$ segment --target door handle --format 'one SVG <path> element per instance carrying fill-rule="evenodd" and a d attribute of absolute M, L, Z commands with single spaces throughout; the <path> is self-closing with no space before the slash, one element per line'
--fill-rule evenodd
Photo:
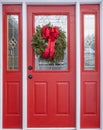
<path fill-rule="evenodd" d="M 32 66 L 28 66 L 28 70 L 32 70 L 34 68 Z"/>
<path fill-rule="evenodd" d="M 31 79 L 32 79 L 32 75 L 28 75 L 28 78 Z"/>

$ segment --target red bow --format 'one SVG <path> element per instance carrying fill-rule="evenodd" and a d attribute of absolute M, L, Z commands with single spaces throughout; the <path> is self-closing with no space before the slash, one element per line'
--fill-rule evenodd
<path fill-rule="evenodd" d="M 51 28 L 47 27 L 49 26 L 44 26 L 42 30 L 42 36 L 43 38 L 48 40 L 48 44 L 46 48 L 45 49 L 44 53 L 42 54 L 42 58 L 47 58 L 49 55 L 51 59 L 54 57 L 55 49 L 55 39 L 57 39 L 58 38 L 59 30 L 56 26 Z"/>

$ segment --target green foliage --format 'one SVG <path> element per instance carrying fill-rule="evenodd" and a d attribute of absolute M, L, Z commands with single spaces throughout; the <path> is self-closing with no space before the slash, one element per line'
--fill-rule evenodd
<path fill-rule="evenodd" d="M 48 43 L 48 41 L 42 37 L 42 28 L 44 27 L 38 26 L 36 27 L 36 31 L 33 35 L 32 40 L 32 46 L 36 55 L 39 55 L 40 59 L 55 63 L 57 63 L 61 61 L 63 61 L 64 57 L 64 55 L 67 43 L 66 44 L 66 39 L 65 32 L 63 32 L 59 27 L 59 35 L 57 39 L 55 41 L 55 53 L 53 59 L 50 59 L 48 56 L 46 59 L 42 59 L 42 57 L 41 57 L 43 53 L 44 52 L 46 47 Z M 50 23 L 46 26 L 49 26 L 51 29 L 52 25 Z"/>

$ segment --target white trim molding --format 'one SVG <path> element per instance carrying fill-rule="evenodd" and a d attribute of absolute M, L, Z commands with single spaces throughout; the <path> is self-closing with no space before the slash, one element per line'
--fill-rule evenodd
<path fill-rule="evenodd" d="M 28 129 L 24 129 L 27 130 L 78 130 L 75 128 L 26 128 Z M 82 130 L 101 130 L 103 129 L 98 129 L 92 128 L 93 129 L 88 128 L 90 129 L 87 128 L 85 129 L 79 129 Z M 22 129 L 11 129 L 14 130 L 24 130 Z M 12 130 L 10 129 L 1 129 L 4 130 Z"/>
<path fill-rule="evenodd" d="M 23 72 L 22 76 L 23 75 L 22 79 L 23 83 L 22 90 L 23 90 L 23 94 L 22 98 L 23 96 L 23 101 L 22 106 L 23 104 L 22 108 L 23 106 L 22 112 L 23 110 L 22 115 L 22 124 L 23 130 L 26 130 L 27 126 L 27 7 L 25 2 L 23 2 L 22 7 L 22 30 L 23 34 L 22 32 L 22 37 L 23 41 L 22 39 L 23 43 L 22 41 L 23 45 L 22 43 L 23 48 L 22 46 L 23 50 L 21 51 L 23 51 L 22 55 L 23 59 L 23 63 L 22 68 Z"/>
<path fill-rule="evenodd" d="M 76 130 L 76 128 L 71 128 L 73 127 L 69 128 L 27 128 L 27 130 Z"/>
<path fill-rule="evenodd" d="M 3 65 L 3 59 L 2 61 L 3 57 L 2 59 L 3 55 L 3 48 L 2 44 L 3 46 L 2 42 L 3 44 L 3 39 L 2 26 L 3 26 L 2 19 L 3 15 L 2 14 L 2 4 L 0 1 L 0 130 L 2 130 L 2 112 L 3 114 L 2 109 L 3 106 L 2 105 L 3 91 L 2 92 L 3 84 L 3 67 L 2 63 Z"/>
<path fill-rule="evenodd" d="M 100 126 L 101 130 L 103 130 L 103 0 L 100 5 Z"/>
<path fill-rule="evenodd" d="M 22 88 L 23 98 L 22 96 L 23 101 L 22 106 L 23 104 L 22 111 L 22 129 L 11 129 L 14 130 L 103 130 L 103 0 L 63 0 L 23 0 L 0 0 L 0 130 L 12 130 L 10 129 L 3 129 L 2 126 L 2 115 L 3 111 L 2 108 L 3 90 L 2 92 L 3 86 L 3 46 L 3 26 L 2 17 L 3 17 L 2 10 L 2 5 L 5 4 L 22 4 L 22 44 L 23 48 L 22 57 L 23 61 L 22 70 L 22 84 L 23 84 Z M 37 5 L 51 5 L 49 4 L 56 5 L 72 5 L 72 4 L 76 5 L 76 128 L 27 128 L 27 5 L 30 5 L 28 4 Z M 99 129 L 87 129 L 89 128 L 84 129 L 80 128 L 80 87 L 81 83 L 80 82 L 81 76 L 80 72 L 81 68 L 80 53 L 80 5 L 83 4 L 100 4 L 100 66 L 101 64 L 100 71 L 100 93 L 100 116 L 101 128 Z"/>
<path fill-rule="evenodd" d="M 45 4 L 45 5 L 49 4 L 58 5 L 56 4 L 60 5 L 63 4 L 61 5 L 68 4 L 74 4 L 78 2 L 82 4 L 96 4 L 102 2 L 102 0 L 64 0 L 66 1 L 62 0 L 48 0 L 50 1 L 46 0 L 2 0 L 0 1 L 4 4 L 16 4 L 14 3 L 19 4 L 20 4 L 24 2 L 26 2 L 28 4 L 39 4 L 40 5 Z"/>
<path fill-rule="evenodd" d="M 80 4 L 78 1 L 76 4 L 76 129 L 79 130 L 80 130 L 80 63 L 81 65 L 80 58 Z"/>

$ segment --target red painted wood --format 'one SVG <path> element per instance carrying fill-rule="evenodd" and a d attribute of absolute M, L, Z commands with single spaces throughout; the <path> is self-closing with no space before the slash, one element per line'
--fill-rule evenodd
<path fill-rule="evenodd" d="M 28 51 L 27 49 L 28 55 L 27 53 L 28 59 L 28 67 L 29 65 L 33 66 L 33 70 L 28 70 L 28 76 L 30 73 L 33 77 L 32 80 L 28 79 L 28 88 L 27 93 L 28 97 L 28 102 L 27 106 L 28 110 L 28 117 L 27 126 L 30 127 L 75 127 L 75 76 L 75 27 L 75 6 L 28 6 L 27 11 L 27 23 L 28 27 L 27 29 L 28 35 L 27 33 L 28 39 Z M 34 64 L 34 53 L 31 46 L 31 41 L 33 33 L 34 27 L 34 16 L 37 15 L 41 15 L 39 14 L 46 15 L 67 15 L 68 17 L 68 56 L 69 70 L 67 71 L 35 71 Z"/>
<path fill-rule="evenodd" d="M 21 5 L 3 5 L 3 128 L 21 128 L 22 126 L 22 29 L 22 21 L 21 14 L 22 9 Z M 19 62 L 19 69 L 15 71 L 9 71 L 7 68 L 7 54 L 8 56 L 7 47 L 8 47 L 7 44 L 8 41 L 7 36 L 7 16 L 9 15 L 18 15 L 19 19 L 19 23 L 18 25 L 19 29 L 18 33 L 19 37 L 18 44 L 19 56 L 18 60 L 19 58 L 18 64 Z"/>
<path fill-rule="evenodd" d="M 57 105 L 57 114 L 65 114 L 66 115 L 67 113 L 67 116 L 70 112 L 70 106 L 69 108 L 70 100 L 70 95 L 69 97 L 70 93 L 70 84 L 67 82 L 62 82 L 60 83 L 61 82 L 57 83 L 57 87 L 56 85 L 57 89 L 56 87 L 57 95 L 57 102 L 58 100 Z"/>
<path fill-rule="evenodd" d="M 81 128 L 100 128 L 100 23 L 100 16 L 99 5 L 81 5 Z M 85 15 L 86 14 L 94 14 L 96 19 L 95 26 L 95 47 L 96 51 L 95 58 L 96 56 L 95 61 L 96 69 L 92 71 L 86 70 L 84 70 L 84 26 L 83 15 Z"/>

